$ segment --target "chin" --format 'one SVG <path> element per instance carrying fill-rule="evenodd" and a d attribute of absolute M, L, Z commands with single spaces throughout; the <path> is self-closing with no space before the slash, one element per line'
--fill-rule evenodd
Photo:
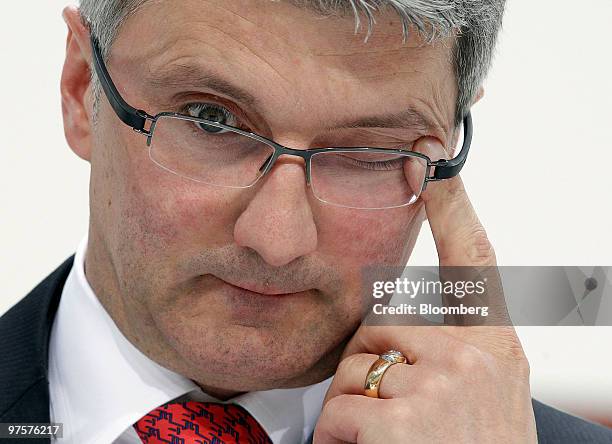
<path fill-rule="evenodd" d="M 191 323 L 182 323 L 180 327 L 176 327 L 166 336 L 169 343 L 183 359 L 183 368 L 175 370 L 203 385 L 226 390 L 248 391 L 305 385 L 324 379 L 334 365 L 320 365 L 337 341 L 333 338 L 321 336 L 321 328 L 316 336 L 310 327 L 298 329 L 288 332 L 284 329 L 272 326 L 228 324 L 206 327 L 192 320 Z"/>

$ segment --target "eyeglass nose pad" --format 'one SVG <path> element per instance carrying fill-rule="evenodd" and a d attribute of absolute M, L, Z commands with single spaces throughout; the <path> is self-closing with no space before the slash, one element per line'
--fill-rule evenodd
<path fill-rule="evenodd" d="M 274 153 L 272 153 L 265 161 L 261 167 L 260 167 L 259 171 L 260 173 L 267 169 L 268 166 L 271 160 L 274 155 Z"/>

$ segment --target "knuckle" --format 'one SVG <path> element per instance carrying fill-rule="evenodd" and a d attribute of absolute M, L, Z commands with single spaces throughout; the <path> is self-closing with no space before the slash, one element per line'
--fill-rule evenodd
<path fill-rule="evenodd" d="M 490 367 L 490 359 L 487 354 L 471 344 L 466 344 L 451 353 L 451 360 L 454 370 L 466 374 L 481 372 Z"/>
<path fill-rule="evenodd" d="M 365 359 L 364 355 L 360 354 L 354 354 L 348 356 L 341 361 L 338 365 L 336 373 L 338 375 L 344 375 L 348 374 L 353 371 L 357 368 L 364 364 Z"/>
<path fill-rule="evenodd" d="M 530 374 L 530 365 L 528 360 L 524 354 L 523 355 L 520 359 L 517 359 L 516 364 L 517 368 L 517 372 L 520 378 L 524 380 L 529 380 Z"/>
<path fill-rule="evenodd" d="M 510 345 L 509 352 L 509 356 L 514 366 L 515 371 L 519 377 L 525 379 L 529 379 L 530 371 L 530 365 L 526 355 L 519 341 L 517 340 Z"/>
<path fill-rule="evenodd" d="M 431 372 L 419 383 L 419 391 L 425 398 L 430 399 L 437 397 L 444 393 L 448 392 L 450 388 L 450 383 L 447 377 L 440 373 L 435 373 Z"/>
<path fill-rule="evenodd" d="M 496 346 L 500 352 L 500 357 L 507 361 L 521 374 L 529 374 L 529 363 L 520 341 L 513 327 L 500 327 L 490 332 L 490 336 L 494 338 Z"/>
<path fill-rule="evenodd" d="M 322 409 L 315 428 L 314 433 L 315 442 L 322 438 L 321 436 L 325 435 L 327 430 L 332 427 L 333 419 L 333 414 L 337 411 L 335 404 L 337 401 L 333 402 L 338 398 L 332 398 L 323 405 Z"/>
<path fill-rule="evenodd" d="M 328 400 L 323 407 L 321 412 L 321 416 L 327 416 L 331 413 L 329 412 L 335 412 L 333 411 L 337 410 L 339 404 L 341 404 L 342 400 L 342 395 L 339 395 Z"/>
<path fill-rule="evenodd" d="M 384 413 L 385 417 L 389 419 L 391 423 L 396 424 L 404 424 L 408 422 L 414 415 L 411 405 L 403 400 L 398 399 L 392 402 L 388 402 L 384 409 L 386 410 Z"/>
<path fill-rule="evenodd" d="M 345 407 L 349 395 L 342 394 L 334 397 L 328 400 L 322 407 L 320 417 L 326 421 L 335 415 Z"/>
<path fill-rule="evenodd" d="M 471 227 L 460 231 L 457 236 L 459 240 L 460 247 L 456 248 L 448 248 L 457 241 L 454 239 L 451 241 L 441 240 L 441 249 L 443 256 L 440 256 L 440 261 L 448 265 L 466 265 L 466 260 L 468 265 L 481 266 L 486 266 L 495 265 L 496 261 L 496 257 L 494 248 L 483 226 L 476 220 Z"/>
<path fill-rule="evenodd" d="M 471 263 L 477 265 L 486 265 L 495 262 L 495 254 L 492 243 L 491 243 L 485 230 L 482 226 L 476 227 L 467 234 L 468 238 L 466 254 Z"/>

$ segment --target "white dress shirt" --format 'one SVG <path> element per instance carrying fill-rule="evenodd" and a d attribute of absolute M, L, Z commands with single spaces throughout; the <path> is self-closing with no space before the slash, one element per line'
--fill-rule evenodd
<path fill-rule="evenodd" d="M 87 235 L 81 242 L 76 252 L 74 264 L 65 284 L 50 336 L 49 360 L 50 422 L 63 423 L 63 438 L 57 440 L 61 443 L 84 444 L 142 444 L 132 425 L 158 406 L 180 397 L 201 401 L 218 401 L 205 393 L 191 380 L 159 365 L 142 353 L 126 339 L 96 297 L 85 276 L 84 265 L 87 243 Z M 243 394 L 227 401 L 241 405 L 260 423 L 274 443 L 289 444 L 303 443 L 310 436 L 320 413 L 323 399 L 330 382 L 331 378 L 320 383 L 296 389 L 277 389 Z"/>

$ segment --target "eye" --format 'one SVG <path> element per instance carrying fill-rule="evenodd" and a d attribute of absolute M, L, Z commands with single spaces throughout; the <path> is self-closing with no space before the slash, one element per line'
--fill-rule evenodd
<path fill-rule="evenodd" d="M 401 169 L 406 158 L 398 158 L 396 159 L 380 161 L 364 161 L 353 159 L 356 165 L 369 170 L 380 170 L 387 171 L 392 170 Z"/>
<path fill-rule="evenodd" d="M 239 123 L 238 119 L 234 114 L 224 107 L 213 103 L 196 103 L 185 106 L 185 111 L 188 115 L 234 127 L 238 127 Z M 228 132 L 228 130 L 207 124 L 193 122 L 197 127 L 208 133 L 215 134 L 220 134 Z"/>
<path fill-rule="evenodd" d="M 381 170 L 385 171 L 401 169 L 407 157 L 403 156 L 387 155 L 363 153 L 345 153 L 340 155 L 349 163 L 357 167 L 372 170 Z"/>

